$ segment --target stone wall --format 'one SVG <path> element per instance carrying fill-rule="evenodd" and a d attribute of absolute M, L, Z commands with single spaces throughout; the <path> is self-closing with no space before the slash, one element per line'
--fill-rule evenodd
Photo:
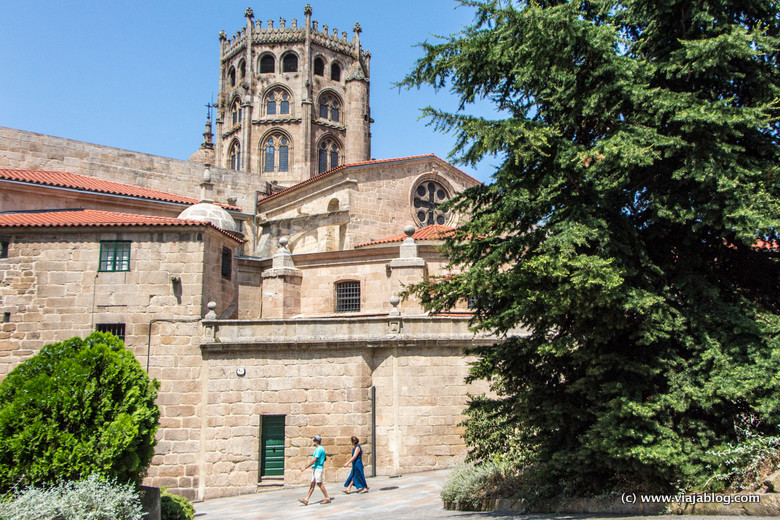
<path fill-rule="evenodd" d="M 34 169 L 57 171 L 66 171 L 182 195 L 199 199 L 204 166 L 200 164 L 51 136 L 8 128 L 0 127 L 0 168 Z M 265 191 L 265 183 L 257 173 L 241 172 L 212 167 L 210 171 L 214 185 L 214 197 L 218 202 L 226 203 L 228 197 L 237 197 L 236 205 L 251 214 L 254 208 L 255 190 Z"/>
<path fill-rule="evenodd" d="M 312 436 L 321 434 L 328 457 L 324 479 L 328 482 L 343 482 L 350 470 L 342 467 L 351 455 L 350 436 L 361 438 L 367 475 L 371 473 L 371 454 L 376 449 L 376 474 L 390 475 L 448 467 L 465 458 L 466 448 L 460 433 L 468 392 L 483 393 L 485 386 L 464 384 L 469 361 L 456 346 L 429 347 L 400 342 L 376 347 L 371 340 L 344 343 L 287 345 L 283 344 L 206 346 L 208 406 L 202 486 L 197 496 L 205 498 L 254 492 L 260 481 L 260 428 L 263 415 L 285 415 L 285 484 L 306 484 L 311 473 L 301 470 L 312 456 Z M 376 447 L 371 442 L 371 386 L 376 386 Z M 244 368 L 246 374 L 240 377 L 236 370 Z"/>
<path fill-rule="evenodd" d="M 8 258 L 0 259 L 0 313 L 7 313 L 7 322 L 0 324 L 0 379 L 17 365 L 36 353 L 44 345 L 77 336 L 86 337 L 101 323 L 125 323 L 125 343 L 151 375 L 161 382 L 157 403 L 161 412 L 158 441 L 146 483 L 157 486 L 165 485 L 194 499 L 199 483 L 201 436 L 203 426 L 200 340 L 203 328 L 199 324 L 207 300 L 218 302 L 218 310 L 228 309 L 235 298 L 235 264 L 233 281 L 223 279 L 219 270 L 222 246 L 236 247 L 235 241 L 210 228 L 106 231 L 97 229 L 71 228 L 56 230 L 1 230 L 1 238 L 10 242 Z M 101 240 L 131 240 L 130 271 L 98 272 Z"/>

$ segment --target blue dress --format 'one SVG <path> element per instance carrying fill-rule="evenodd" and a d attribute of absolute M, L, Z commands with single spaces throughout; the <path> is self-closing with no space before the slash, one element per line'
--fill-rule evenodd
<path fill-rule="evenodd" d="M 347 488 L 351 481 L 356 488 L 356 489 L 360 490 L 368 487 L 365 479 L 363 462 L 362 461 L 362 448 L 352 464 L 352 469 L 344 485 Z M 352 454 L 354 457 L 355 450 L 361 448 L 357 444 L 352 450 Z"/>

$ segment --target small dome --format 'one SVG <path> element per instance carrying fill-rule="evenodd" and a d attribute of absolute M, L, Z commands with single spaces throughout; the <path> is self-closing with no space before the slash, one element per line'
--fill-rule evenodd
<path fill-rule="evenodd" d="M 215 164 L 215 152 L 213 149 L 203 148 L 199 148 L 196 152 L 192 154 L 188 160 L 190 162 L 201 164 Z"/>
<path fill-rule="evenodd" d="M 239 233 L 239 228 L 235 221 L 227 211 L 219 206 L 210 203 L 202 202 L 187 208 L 179 214 L 178 219 L 193 220 L 211 223 L 216 227 L 222 230 L 235 233 Z"/>

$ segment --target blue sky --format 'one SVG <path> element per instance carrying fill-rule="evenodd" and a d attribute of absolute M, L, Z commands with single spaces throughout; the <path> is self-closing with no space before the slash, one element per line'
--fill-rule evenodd
<path fill-rule="evenodd" d="M 249 0 L 135 0 L 73 0 L 5 2 L 0 20 L 0 126 L 4 126 L 184 160 L 201 144 L 207 103 L 217 93 L 219 68 L 219 30 L 232 35 L 245 24 L 244 11 L 249 5 L 265 27 L 268 19 L 303 22 L 305 2 L 253 2 Z M 451 0 L 400 0 L 389 2 L 310 0 L 314 20 L 350 34 L 356 21 L 362 25 L 361 44 L 371 52 L 371 100 L 373 124 L 372 156 L 378 159 L 432 153 L 446 159 L 455 137 L 436 133 L 419 118 L 419 109 L 427 105 L 454 110 L 458 103 L 446 92 L 435 93 L 432 89 L 401 91 L 391 85 L 403 78 L 423 52 L 414 45 L 438 34 L 451 34 L 472 21 L 473 12 Z M 486 183 L 497 160 L 486 159 L 476 169 L 459 166 Z"/>

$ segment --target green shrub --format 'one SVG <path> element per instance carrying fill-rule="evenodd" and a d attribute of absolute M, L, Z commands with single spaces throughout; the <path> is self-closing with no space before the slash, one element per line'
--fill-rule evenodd
<path fill-rule="evenodd" d="M 92 474 L 113 478 L 121 482 L 138 482 L 145 472 L 153 455 L 154 438 L 158 425 L 159 411 L 154 402 L 159 384 L 156 380 L 151 380 L 131 352 L 126 350 L 121 340 L 109 334 L 94 333 L 85 339 L 75 338 L 43 347 L 39 353 L 18 366 L 0 383 L 0 491 L 5 492 L 16 486 L 24 487 L 68 480 L 75 481 Z"/>
<path fill-rule="evenodd" d="M 760 435 L 745 429 L 740 436 L 739 442 L 729 444 L 722 448 L 713 450 L 709 453 L 714 455 L 718 462 L 713 474 L 703 486 L 708 489 L 715 491 L 727 490 L 737 492 L 748 490 L 755 491 L 761 487 L 766 476 L 774 472 L 780 463 L 780 437 Z"/>
<path fill-rule="evenodd" d="M 456 503 L 464 510 L 480 510 L 484 500 L 505 496 L 513 495 L 520 480 L 520 472 L 508 462 L 490 462 L 481 464 L 467 463 L 460 464 L 453 467 L 442 488 L 441 496 L 443 501 Z"/>
<path fill-rule="evenodd" d="M 140 498 L 131 484 L 120 484 L 115 481 L 106 480 L 96 475 L 91 475 L 86 480 L 75 482 L 63 482 L 53 487 L 31 487 L 12 494 L 0 503 L 0 518 L 11 520 L 141 520 L 143 516 Z"/>
<path fill-rule="evenodd" d="M 195 510 L 187 498 L 165 492 L 163 492 L 161 496 L 161 520 L 192 520 L 194 517 Z"/>

